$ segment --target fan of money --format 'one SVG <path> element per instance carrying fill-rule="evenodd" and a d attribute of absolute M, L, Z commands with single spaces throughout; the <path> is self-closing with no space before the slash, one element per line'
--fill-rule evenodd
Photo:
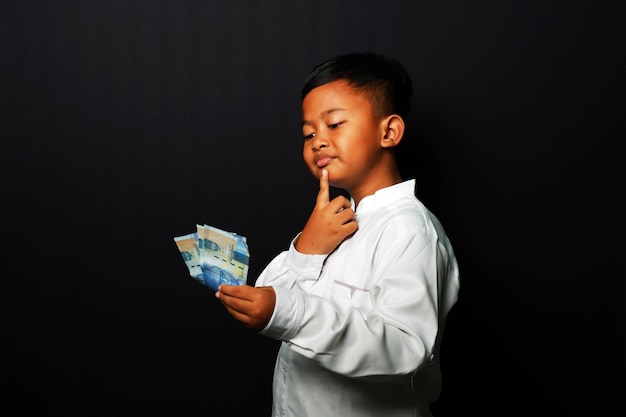
<path fill-rule="evenodd" d="M 246 285 L 250 255 L 247 244 L 246 238 L 233 232 L 228 232 L 212 226 L 196 224 L 198 231 L 173 238 L 188 269 L 191 276 L 216 292 L 220 284 L 239 285 Z"/>

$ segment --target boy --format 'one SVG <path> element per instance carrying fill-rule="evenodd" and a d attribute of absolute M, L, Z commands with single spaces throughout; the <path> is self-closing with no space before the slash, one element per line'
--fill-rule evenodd
<path fill-rule="evenodd" d="M 438 357 L 445 318 L 457 298 L 459 288 L 458 269 L 452 247 L 440 223 L 414 195 L 415 180 L 402 180 L 393 151 L 402 139 L 412 91 L 411 79 L 399 62 L 371 53 L 354 53 L 335 57 L 315 67 L 306 79 L 302 94 L 303 157 L 313 175 L 319 179 L 320 187 L 315 206 L 303 229 L 286 250 L 271 261 L 256 281 L 256 287 L 222 285 L 216 294 L 230 314 L 252 330 L 282 341 L 275 367 L 273 386 L 273 416 L 377 416 L 430 416 L 429 405 L 439 395 L 440 385 Z M 329 199 L 329 185 L 345 189 L 350 195 Z"/>

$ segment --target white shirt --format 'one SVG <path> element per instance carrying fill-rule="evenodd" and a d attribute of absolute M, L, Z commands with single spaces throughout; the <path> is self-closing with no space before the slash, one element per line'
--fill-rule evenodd
<path fill-rule="evenodd" d="M 408 416 L 429 416 L 428 406 L 440 393 L 440 376 L 438 358 L 439 346 L 446 315 L 456 301 L 459 288 L 458 268 L 452 247 L 440 223 L 414 195 L 415 180 L 409 180 L 381 190 L 363 199 L 355 211 L 359 230 L 329 255 L 308 255 L 297 252 L 292 241 L 290 247 L 272 260 L 258 278 L 255 286 L 274 286 L 276 302 L 272 317 L 261 333 L 282 341 L 275 367 L 273 385 L 273 416 L 324 417 L 374 416 L 379 417 Z"/>

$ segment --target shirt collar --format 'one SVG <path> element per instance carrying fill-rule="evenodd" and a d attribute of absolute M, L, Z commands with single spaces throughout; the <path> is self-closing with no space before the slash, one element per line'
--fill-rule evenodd
<path fill-rule="evenodd" d="M 414 179 L 410 179 L 379 190 L 372 195 L 367 196 L 362 199 L 355 211 L 355 213 L 362 213 L 375 210 L 383 206 L 385 206 L 403 197 L 410 196 L 414 196 L 416 180 Z M 351 199 L 351 205 L 354 210 L 355 203 L 353 199 Z"/>

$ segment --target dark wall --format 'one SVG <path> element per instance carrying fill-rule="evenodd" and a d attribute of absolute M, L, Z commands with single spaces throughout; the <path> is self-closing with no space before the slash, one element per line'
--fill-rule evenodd
<path fill-rule="evenodd" d="M 1 414 L 10 416 L 269 415 L 271 374 L 277 342 L 248 332 L 225 313 L 210 291 L 191 280 L 172 238 L 195 230 L 195 223 L 206 223 L 247 236 L 251 253 L 250 282 L 300 229 L 313 206 L 317 185 L 301 161 L 299 89 L 305 73 L 320 61 L 337 53 L 372 50 L 400 59 L 413 75 L 416 95 L 401 155 L 405 174 L 418 177 L 418 196 L 441 218 L 454 243 L 462 270 L 462 292 L 448 322 L 443 353 L 444 391 L 433 408 L 436 416 L 603 415 L 626 405 L 623 238 L 624 57 L 623 2 L 491 1 L 324 1 L 300 2 L 111 1 L 5 2 L 0 20 L 1 150 L 3 264 L 1 278 Z"/>

